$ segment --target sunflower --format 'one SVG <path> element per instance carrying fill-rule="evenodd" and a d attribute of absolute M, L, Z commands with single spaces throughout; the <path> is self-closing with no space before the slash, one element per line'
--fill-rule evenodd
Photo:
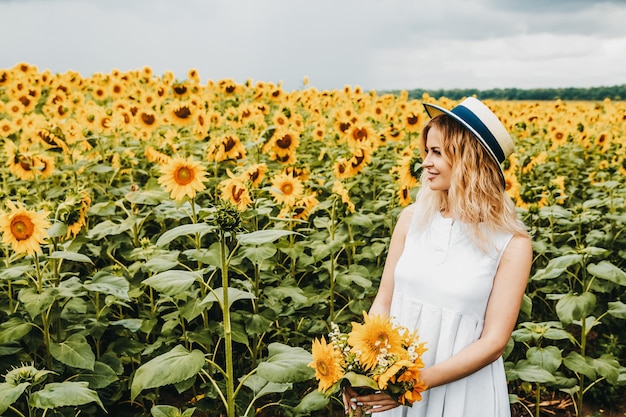
<path fill-rule="evenodd" d="M 86 223 L 87 212 L 91 204 L 91 199 L 88 193 L 84 190 L 79 193 L 68 196 L 64 202 L 60 204 L 57 210 L 57 216 L 67 227 L 67 232 L 65 238 L 75 237 Z"/>
<path fill-rule="evenodd" d="M 332 192 L 341 197 L 343 203 L 347 205 L 350 212 L 354 213 L 355 209 L 355 206 L 350 197 L 349 192 L 344 186 L 342 182 L 338 181 L 333 182 Z"/>
<path fill-rule="evenodd" d="M 147 146 L 145 149 L 144 154 L 146 158 L 149 162 L 156 162 L 160 164 L 165 164 L 170 162 L 172 158 L 168 155 L 159 151 L 152 146 Z"/>
<path fill-rule="evenodd" d="M 177 126 L 182 127 L 188 124 L 193 120 L 194 116 L 194 109 L 191 105 L 184 102 L 178 101 L 172 101 L 167 107 L 165 111 L 168 117 L 167 118 L 168 121 Z"/>
<path fill-rule="evenodd" d="M 171 191 L 171 197 L 177 200 L 181 200 L 186 196 L 191 198 L 195 197 L 197 191 L 201 191 L 205 189 L 203 182 L 206 178 L 207 173 L 203 168 L 199 162 L 195 161 L 191 158 L 186 159 L 176 155 L 170 162 L 160 168 L 161 175 L 158 179 L 158 183 L 165 187 L 166 191 Z"/>
<path fill-rule="evenodd" d="M 284 156 L 295 153 L 296 150 L 300 143 L 298 134 L 289 130 L 285 129 L 277 129 L 273 135 L 273 150 L 277 156 Z"/>
<path fill-rule="evenodd" d="M 38 212 L 26 210 L 21 204 L 15 205 L 10 201 L 6 203 L 10 213 L 0 213 L 0 230 L 2 233 L 2 239 L 5 245 L 11 245 L 14 251 L 19 254 L 27 253 L 31 255 L 40 251 L 40 244 L 44 243 L 47 236 L 47 230 L 51 225 L 47 219 L 48 213 L 47 211 Z"/>
<path fill-rule="evenodd" d="M 418 185 L 422 168 L 422 159 L 418 153 L 414 153 L 413 155 L 409 154 L 401 158 L 399 165 L 393 168 L 392 172 L 396 173 L 398 177 L 398 182 L 403 186 L 401 187 L 409 189 Z"/>
<path fill-rule="evenodd" d="M 608 132 L 607 131 L 603 131 L 597 135 L 594 142 L 596 146 L 600 148 L 602 152 L 606 152 L 609 148 L 611 144 L 612 135 Z"/>
<path fill-rule="evenodd" d="M 355 150 L 353 157 L 349 160 L 347 166 L 350 176 L 354 176 L 362 171 L 372 160 L 372 154 L 370 149 L 362 147 Z"/>
<path fill-rule="evenodd" d="M 10 120 L 6 119 L 0 119 L 0 136 L 5 137 L 7 137 L 15 131 L 17 130 L 16 128 Z"/>
<path fill-rule="evenodd" d="M 404 368 L 409 368 L 415 366 L 410 360 L 406 359 L 402 359 L 393 363 L 380 374 L 376 374 L 372 377 L 377 383 L 381 390 L 386 390 L 389 383 L 395 384 L 397 380 L 397 374 Z M 401 374 L 404 375 L 404 373 Z"/>
<path fill-rule="evenodd" d="M 568 139 L 568 135 L 562 130 L 557 128 L 555 128 L 551 133 L 550 135 L 552 143 L 552 147 L 555 148 L 562 145 L 566 143 Z"/>
<path fill-rule="evenodd" d="M 347 140 L 348 144 L 352 149 L 356 149 L 365 147 L 369 147 L 377 142 L 373 141 L 376 137 L 376 134 L 372 126 L 368 123 L 356 123 L 352 124 L 348 130 Z"/>
<path fill-rule="evenodd" d="M 241 179 L 231 177 L 221 182 L 219 186 L 221 191 L 221 195 L 222 199 L 236 206 L 240 212 L 245 211 L 252 202 L 248 189 Z"/>
<path fill-rule="evenodd" d="M 280 203 L 292 207 L 298 200 L 302 198 L 304 187 L 301 180 L 285 173 L 282 173 L 275 176 L 271 183 L 271 187 L 270 192 L 277 203 Z"/>
<path fill-rule="evenodd" d="M 208 147 L 207 154 L 208 152 L 207 159 L 211 162 L 219 162 L 227 160 L 236 160 L 245 158 L 246 154 L 246 149 L 237 135 L 233 133 L 228 133 L 214 140 L 212 140 Z"/>
<path fill-rule="evenodd" d="M 349 335 L 348 344 L 352 347 L 352 351 L 360 358 L 360 362 L 366 370 L 374 369 L 378 364 L 380 357 L 385 357 L 395 355 L 400 355 L 403 353 L 402 342 L 402 338 L 398 331 L 391 322 L 391 317 L 375 316 L 370 316 L 364 311 L 364 324 L 352 322 L 352 330 Z"/>
<path fill-rule="evenodd" d="M 424 116 L 422 112 L 417 110 L 413 110 L 404 114 L 403 118 L 404 124 L 404 128 L 406 132 L 418 132 L 421 130 L 424 120 Z"/>
<path fill-rule="evenodd" d="M 250 182 L 252 187 L 258 187 L 262 181 L 265 175 L 265 172 L 269 169 L 265 163 L 260 163 L 262 164 L 257 164 L 250 166 L 246 169 L 242 175 Z"/>
<path fill-rule="evenodd" d="M 314 193 L 303 198 L 295 203 L 292 213 L 292 218 L 300 220 L 306 220 L 309 216 L 313 209 L 319 205 L 319 201 L 316 194 Z M 280 213 L 284 215 L 278 217 L 285 217 L 287 213 Z"/>
<path fill-rule="evenodd" d="M 411 188 L 406 186 L 407 185 L 401 185 L 399 190 L 398 191 L 398 198 L 401 206 L 404 207 L 408 206 L 412 201 L 412 198 L 410 192 Z"/>
<path fill-rule="evenodd" d="M 36 168 L 38 173 L 42 178 L 46 178 L 50 177 L 53 173 L 55 168 L 55 160 L 51 156 L 43 155 L 39 155 L 34 157 L 33 158 L 34 164 Z"/>
<path fill-rule="evenodd" d="M 345 375 L 342 366 L 340 353 L 334 348 L 332 344 L 327 344 L 324 336 L 321 339 L 315 339 L 312 344 L 312 350 L 311 350 L 313 361 L 307 365 L 315 370 L 315 377 L 319 380 L 319 384 L 318 388 L 320 392 L 324 392 L 330 388 Z"/>
<path fill-rule="evenodd" d="M 136 117 L 139 122 L 139 127 L 144 130 L 151 131 L 155 130 L 158 126 L 159 122 L 156 113 L 149 108 L 150 107 L 145 106 L 139 110 Z"/>
<path fill-rule="evenodd" d="M 15 175 L 21 180 L 27 181 L 34 179 L 36 171 L 35 164 L 33 157 L 20 151 L 13 141 L 9 140 L 6 140 L 4 146 L 5 153 L 7 158 L 6 162 L 10 172 Z"/>

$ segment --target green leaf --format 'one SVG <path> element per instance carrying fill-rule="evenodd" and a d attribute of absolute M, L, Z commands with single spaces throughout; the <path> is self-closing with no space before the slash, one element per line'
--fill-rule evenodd
<path fill-rule="evenodd" d="M 28 271 L 32 268 L 30 265 L 22 265 L 4 269 L 0 273 L 0 279 L 7 280 L 18 278 L 23 278 Z"/>
<path fill-rule="evenodd" d="M 203 368 L 205 361 L 204 354 L 199 350 L 187 351 L 182 345 L 178 345 L 171 350 L 161 355 L 140 366 L 137 370 L 134 376 L 131 387 L 131 400 L 135 399 L 142 390 L 159 387 L 184 381 L 196 375 Z"/>
<path fill-rule="evenodd" d="M 253 263 L 258 264 L 268 259 L 271 259 L 275 254 L 277 250 L 273 244 L 268 244 L 256 247 L 254 246 L 249 246 L 245 247 L 243 252 L 243 256 L 248 259 Z"/>
<path fill-rule="evenodd" d="M 160 247 L 166 245 L 175 239 L 182 236 L 193 235 L 198 234 L 202 236 L 214 230 L 217 228 L 206 223 L 197 223 L 195 224 L 187 224 L 175 227 L 167 231 L 160 236 L 156 243 L 156 245 Z"/>
<path fill-rule="evenodd" d="M 577 373 L 582 374 L 594 381 L 596 377 L 596 372 L 594 364 L 593 359 L 584 357 L 576 352 L 570 352 L 563 360 L 563 364 L 569 369 Z"/>
<path fill-rule="evenodd" d="M 531 278 L 531 280 L 540 280 L 553 279 L 558 277 L 562 275 L 570 266 L 581 263 L 583 259 L 583 255 L 579 254 L 570 254 L 551 259 L 546 268 L 538 270 Z"/>
<path fill-rule="evenodd" d="M 117 276 L 104 271 L 100 271 L 95 274 L 91 280 L 87 280 L 83 286 L 88 291 L 116 296 L 119 299 L 126 300 L 130 300 L 128 293 L 130 289 L 130 285 L 126 278 L 122 276 Z"/>
<path fill-rule="evenodd" d="M 72 261 L 89 263 L 93 265 L 93 263 L 89 257 L 85 255 L 76 252 L 64 251 L 55 251 L 49 255 L 49 258 L 58 259 L 68 260 Z"/>
<path fill-rule="evenodd" d="M 344 375 L 342 379 L 347 380 L 352 387 L 368 387 L 377 390 L 379 389 L 378 383 L 371 378 L 364 375 L 351 372 L 349 372 Z"/>
<path fill-rule="evenodd" d="M 508 373 L 514 377 L 513 380 L 518 378 L 524 381 L 531 382 L 548 383 L 552 383 L 556 381 L 553 374 L 542 368 L 536 365 L 532 364 L 526 360 L 519 360 L 515 365 L 514 369 L 509 369 Z"/>
<path fill-rule="evenodd" d="M 525 353 L 528 360 L 532 365 L 536 365 L 552 374 L 554 374 L 561 364 L 562 358 L 561 350 L 554 346 L 548 346 L 544 348 L 538 347 L 532 347 Z"/>
<path fill-rule="evenodd" d="M 620 301 L 616 301 L 612 302 L 609 302 L 608 305 L 609 306 L 608 313 L 613 316 L 622 319 L 626 319 L 626 304 Z"/>
<path fill-rule="evenodd" d="M 271 343 L 268 347 L 268 356 L 265 361 L 259 363 L 257 371 L 258 375 L 269 381 L 279 383 L 301 382 L 309 380 L 314 377 L 315 371 L 307 365 L 312 362 L 312 358 L 311 353 L 300 347 L 293 347 L 278 343 Z"/>
<path fill-rule="evenodd" d="M 159 253 L 151 258 L 145 263 L 145 267 L 151 272 L 156 273 L 165 271 L 173 268 L 179 265 L 178 257 L 181 251 L 171 250 L 173 251 L 158 251 L 161 252 L 166 252 L 164 253 Z"/>
<path fill-rule="evenodd" d="M 295 415 L 301 416 L 304 415 L 309 415 L 311 412 L 321 410 L 329 404 L 330 398 L 317 390 L 314 390 L 303 397 L 299 404 L 294 408 Z"/>
<path fill-rule="evenodd" d="M 54 302 L 58 291 L 54 288 L 49 287 L 44 289 L 42 293 L 38 293 L 32 288 L 23 288 L 18 295 L 18 299 L 23 303 L 26 310 L 33 319 L 37 317 L 42 312 L 48 309 Z"/>
<path fill-rule="evenodd" d="M 369 278 L 365 277 L 360 274 L 356 273 L 337 274 L 337 283 L 344 287 L 349 287 L 353 285 L 357 285 L 362 288 L 366 289 L 371 288 L 372 284 L 371 280 Z"/>
<path fill-rule="evenodd" d="M 0 324 L 0 344 L 19 341 L 31 331 L 33 327 L 33 323 L 28 323 L 17 317 L 12 317 Z"/>
<path fill-rule="evenodd" d="M 177 408 L 173 406 L 167 405 L 154 405 L 150 411 L 153 417 L 189 417 L 192 415 L 196 408 L 194 407 L 188 409 L 183 413 Z"/>
<path fill-rule="evenodd" d="M 151 287 L 161 293 L 174 297 L 189 290 L 195 281 L 199 281 L 203 278 L 199 273 L 190 271 L 180 270 L 169 270 L 155 275 L 142 281 L 143 284 Z"/>
<path fill-rule="evenodd" d="M 229 309 L 235 301 L 246 299 L 251 299 L 251 300 L 256 298 L 252 293 L 245 291 L 240 290 L 236 288 L 228 287 L 228 293 Z M 223 287 L 219 287 L 214 289 L 214 291 L 210 293 L 204 298 L 200 304 L 201 306 L 207 303 L 211 303 L 219 300 L 220 305 L 223 305 Z"/>
<path fill-rule="evenodd" d="M 237 235 L 237 239 L 241 245 L 261 245 L 272 242 L 276 240 L 285 236 L 296 234 L 302 236 L 301 234 L 293 231 L 287 230 L 274 229 L 272 230 L 260 230 L 248 233 Z"/>
<path fill-rule="evenodd" d="M 104 363 L 96 361 L 94 365 L 94 369 L 93 372 L 82 372 L 77 376 L 76 380 L 88 382 L 90 389 L 100 389 L 104 388 L 108 386 L 119 379 L 117 375 L 113 369 L 108 365 Z"/>
<path fill-rule="evenodd" d="M 6 383 L 0 383 L 0 416 L 7 410 L 9 406 L 16 402 L 30 384 L 31 383 L 25 382 L 16 386 L 12 384 Z"/>
<path fill-rule="evenodd" d="M 279 393 L 284 392 L 292 388 L 293 385 L 290 383 L 278 383 L 269 381 L 262 377 L 258 375 L 252 375 L 246 379 L 244 383 L 244 386 L 248 387 L 252 392 L 254 396 L 255 400 L 265 395 L 275 393 Z"/>
<path fill-rule="evenodd" d="M 150 205 L 158 205 L 163 201 L 168 199 L 169 197 L 167 192 L 161 189 L 147 189 L 149 190 L 134 191 L 128 192 L 125 197 L 129 202 L 137 204 Z"/>
<path fill-rule="evenodd" d="M 182 414 L 180 410 L 176 407 L 168 405 L 156 405 L 151 408 L 150 412 L 153 417 L 181 417 Z"/>
<path fill-rule="evenodd" d="M 52 383 L 48 384 L 41 390 L 34 392 L 31 396 L 29 402 L 30 405 L 40 409 L 52 409 L 69 406 L 75 406 L 82 405 L 94 402 L 100 406 L 104 411 L 104 407 L 96 391 L 89 389 L 87 382 L 82 382 L 66 381 L 59 383 Z"/>
<path fill-rule="evenodd" d="M 277 300 L 285 305 L 289 302 L 285 300 L 287 300 L 289 297 L 297 307 L 305 305 L 309 302 L 309 299 L 301 288 L 294 284 L 293 286 L 267 287 L 265 290 L 265 295 L 269 298 L 273 300 Z"/>
<path fill-rule="evenodd" d="M 608 382 L 615 386 L 618 382 L 618 380 L 620 373 L 620 364 L 618 360 L 611 355 L 607 354 L 603 354 L 600 358 L 593 359 L 593 364 L 598 374 L 606 378 Z"/>
<path fill-rule="evenodd" d="M 134 225 L 134 221 L 131 217 L 120 223 L 116 223 L 110 220 L 106 220 L 98 224 L 91 229 L 88 234 L 88 238 L 94 240 L 100 240 L 108 236 L 116 236 L 121 234 L 131 229 Z"/>
<path fill-rule="evenodd" d="M 73 334 L 64 341 L 60 343 L 50 343 L 50 353 L 54 358 L 60 362 L 75 368 L 86 369 L 93 371 L 95 362 L 95 356 L 85 337 L 80 334 Z"/>
<path fill-rule="evenodd" d="M 626 272 L 614 265 L 608 261 L 602 261 L 597 264 L 588 264 L 587 271 L 591 274 L 601 279 L 607 280 L 617 284 L 621 286 L 626 286 Z"/>
<path fill-rule="evenodd" d="M 591 314 L 596 305 L 596 295 L 590 292 L 586 292 L 580 295 L 577 295 L 570 293 L 562 297 L 557 303 L 556 308 L 556 312 L 560 320 L 565 324 L 569 324 L 576 320 L 582 320 Z"/>

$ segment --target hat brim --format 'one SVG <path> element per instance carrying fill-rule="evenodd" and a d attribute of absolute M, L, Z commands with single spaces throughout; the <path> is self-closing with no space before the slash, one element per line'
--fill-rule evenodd
<path fill-rule="evenodd" d="M 506 183 L 503 169 L 501 163 L 485 139 L 479 132 L 465 120 L 456 114 L 442 107 L 428 103 L 422 103 L 425 109 L 430 118 L 433 118 L 441 114 L 445 114 L 451 117 L 472 133 L 477 138 L 479 142 L 491 157 L 498 167 L 501 181 L 504 187 Z"/>

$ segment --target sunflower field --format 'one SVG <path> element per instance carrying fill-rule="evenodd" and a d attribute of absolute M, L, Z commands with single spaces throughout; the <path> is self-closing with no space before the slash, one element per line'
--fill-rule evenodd
<path fill-rule="evenodd" d="M 74 71 L 56 75 L 23 62 L 10 69 L 0 69 L 0 252 L 0 416 L 315 416 L 344 415 L 340 400 L 319 393 L 311 365 L 311 341 L 329 332 L 333 322 L 343 329 L 368 309 L 376 291 L 396 217 L 419 189 L 419 135 L 426 118 L 422 101 L 453 107 L 451 99 L 427 97 L 410 101 L 407 93 L 383 94 L 348 86 L 340 90 L 320 91 L 303 82 L 302 88 L 288 93 L 278 83 L 225 80 L 202 82 L 194 69 L 181 81 L 169 72 L 159 76 L 149 68 L 84 77 Z M 505 165 L 507 188 L 532 236 L 535 258 L 519 321 L 504 356 L 514 415 L 582 415 L 591 403 L 608 409 L 621 401 L 626 383 L 626 208 L 626 103 L 607 100 L 598 102 L 535 102 L 485 101 L 515 136 L 516 152 Z"/>

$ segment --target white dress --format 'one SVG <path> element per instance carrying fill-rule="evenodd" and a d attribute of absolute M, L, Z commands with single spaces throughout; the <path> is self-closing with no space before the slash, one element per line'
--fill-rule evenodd
<path fill-rule="evenodd" d="M 390 313 L 396 322 L 410 329 L 417 329 L 421 341 L 427 342 L 427 350 L 422 358 L 426 367 L 445 360 L 479 338 L 483 327 L 486 308 L 501 255 L 512 237 L 511 233 L 492 233 L 491 238 L 496 246 L 487 254 L 474 245 L 465 230 L 465 224 L 444 217 L 437 213 L 427 230 L 417 232 L 414 228 L 414 218 L 407 234 L 404 250 L 396 266 L 394 280 L 395 284 Z M 411 407 L 398 407 L 392 410 L 373 415 L 383 417 L 510 417 L 510 408 L 503 361 L 501 357 L 495 362 L 460 380 L 424 391 L 422 400 Z"/>

